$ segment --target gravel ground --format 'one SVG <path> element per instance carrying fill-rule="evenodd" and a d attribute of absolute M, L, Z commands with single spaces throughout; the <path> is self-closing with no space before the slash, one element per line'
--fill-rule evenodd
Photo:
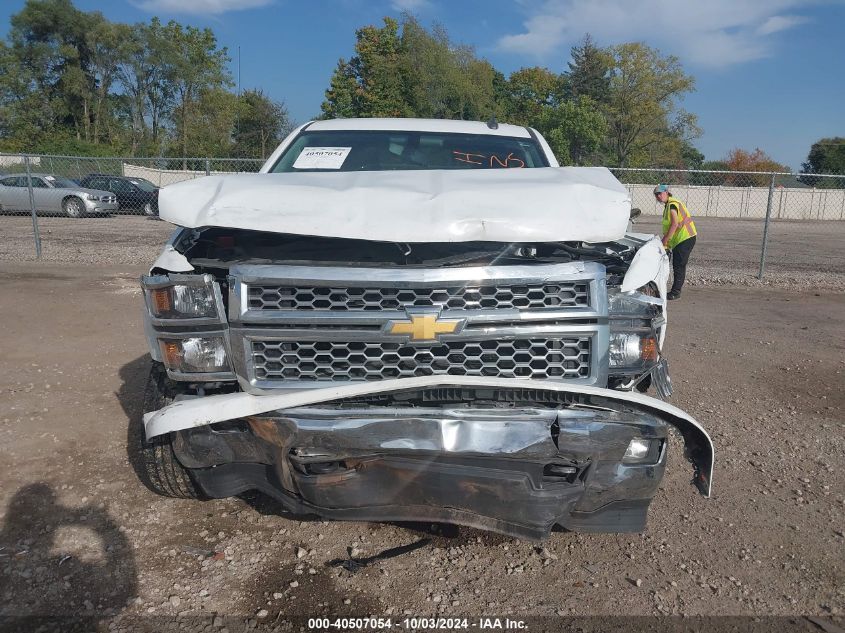
<path fill-rule="evenodd" d="M 762 240 L 763 226 L 760 220 L 701 218 L 696 221 L 700 234 L 688 267 L 688 284 L 693 285 L 739 285 L 755 287 L 814 288 L 845 290 L 845 221 L 810 222 L 776 221 L 771 224 L 765 279 L 757 280 Z M 168 223 L 133 216 L 75 219 L 39 217 L 44 261 L 95 264 L 129 264 L 150 265 L 175 227 Z M 0 216 L 0 261 L 34 261 L 35 255 L 31 219 L 27 216 Z M 660 231 L 660 217 L 645 216 L 634 226 L 637 232 L 656 233 Z"/>
<path fill-rule="evenodd" d="M 713 498 L 706 500 L 695 494 L 678 440 L 671 445 L 667 474 L 652 505 L 647 532 L 631 535 L 556 533 L 542 546 L 470 529 L 413 525 L 328 522 L 286 516 L 273 502 L 259 495 L 203 502 L 163 499 L 145 489 L 133 471 L 128 429 L 137 429 L 148 362 L 135 281 L 143 268 L 71 264 L 0 263 L 4 336 L 0 386 L 0 631 L 34 628 L 34 621 L 2 620 L 3 616 L 83 615 L 99 630 L 242 630 L 253 628 L 288 630 L 289 618 L 324 615 L 369 615 L 399 619 L 407 615 L 531 617 L 640 615 L 735 616 L 783 616 L 765 630 L 819 630 L 807 617 L 831 618 L 824 631 L 841 631 L 845 597 L 845 508 L 843 394 L 845 301 L 841 293 L 820 290 L 801 293 L 770 288 L 691 287 L 672 308 L 668 349 L 676 390 L 673 403 L 693 414 L 710 432 L 717 448 Z M 420 549 L 372 564 L 356 574 L 329 564 L 336 559 L 368 556 L 429 538 Z M 618 619 L 581 621 L 581 630 L 612 630 Z M 531 630 L 556 629 L 558 620 L 541 620 Z M 760 623 L 746 619 L 738 630 L 752 630 Z"/>

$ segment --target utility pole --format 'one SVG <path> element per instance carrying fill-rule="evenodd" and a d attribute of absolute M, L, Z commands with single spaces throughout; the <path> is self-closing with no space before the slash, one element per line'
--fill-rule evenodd
<path fill-rule="evenodd" d="M 238 106 L 236 110 L 236 135 L 239 134 L 239 123 L 241 103 L 240 96 L 241 98 L 241 49 L 239 44 L 237 50 L 237 100 Z"/>

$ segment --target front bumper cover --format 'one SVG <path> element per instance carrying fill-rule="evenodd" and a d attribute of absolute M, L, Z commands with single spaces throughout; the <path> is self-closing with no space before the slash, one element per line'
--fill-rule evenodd
<path fill-rule="evenodd" d="M 677 428 L 685 439 L 687 458 L 694 464 L 694 482 L 704 496 L 709 496 L 714 451 L 709 436 L 693 419 L 669 404 L 638 394 L 603 389 L 507 379 L 423 377 L 264 396 L 240 393 L 181 400 L 144 418 L 148 438 L 173 432 L 176 455 L 210 497 L 229 496 L 257 488 L 280 499 L 291 511 L 360 520 L 447 521 L 533 539 L 543 539 L 555 525 L 585 531 L 639 531 L 644 528 L 646 511 L 665 470 L 668 425 Z M 633 437 L 648 438 L 661 448 L 648 463 L 630 464 L 623 461 L 624 450 Z"/>

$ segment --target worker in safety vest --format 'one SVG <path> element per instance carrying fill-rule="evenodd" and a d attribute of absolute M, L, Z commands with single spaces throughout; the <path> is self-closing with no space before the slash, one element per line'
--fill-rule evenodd
<path fill-rule="evenodd" d="M 666 184 L 658 184 L 653 191 L 657 201 L 664 204 L 662 224 L 662 240 L 663 246 L 672 252 L 673 276 L 673 283 L 667 298 L 672 300 L 680 297 L 685 278 L 688 259 L 696 241 L 697 230 L 693 221 L 683 202 L 673 197 Z"/>

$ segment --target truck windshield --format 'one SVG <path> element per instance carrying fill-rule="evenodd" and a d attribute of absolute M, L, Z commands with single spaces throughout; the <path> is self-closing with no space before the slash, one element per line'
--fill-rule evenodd
<path fill-rule="evenodd" d="M 355 171 L 531 168 L 548 166 L 543 154 L 534 139 L 503 136 L 429 132 L 365 131 L 305 131 L 296 138 L 270 170 L 274 173 L 308 171 Z"/>

